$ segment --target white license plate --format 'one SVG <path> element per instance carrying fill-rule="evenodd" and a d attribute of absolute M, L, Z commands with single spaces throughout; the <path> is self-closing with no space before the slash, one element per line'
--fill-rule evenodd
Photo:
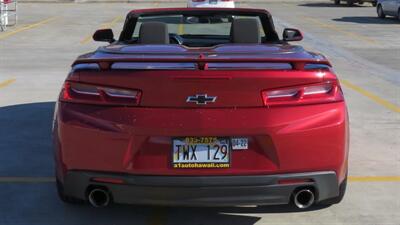
<path fill-rule="evenodd" d="M 182 138 L 173 138 L 173 157 L 172 161 L 173 167 L 178 169 L 181 168 L 229 168 L 230 166 L 231 155 L 230 146 L 230 138 L 208 137 L 184 137 Z"/>

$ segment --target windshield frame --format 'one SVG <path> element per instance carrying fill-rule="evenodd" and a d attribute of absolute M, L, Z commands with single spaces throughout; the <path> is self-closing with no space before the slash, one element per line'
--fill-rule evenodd
<path fill-rule="evenodd" d="M 125 22 L 124 26 L 119 38 L 119 42 L 125 42 L 129 43 L 132 39 L 133 34 L 136 28 L 139 17 L 158 16 L 181 15 L 186 17 L 195 16 L 212 16 L 216 15 L 237 16 L 250 16 L 259 17 L 260 22 L 265 34 L 265 42 L 271 43 L 280 42 L 279 37 L 275 29 L 271 14 L 267 10 L 245 9 L 238 8 L 234 9 L 211 9 L 207 8 L 199 9 L 194 8 L 192 9 L 187 8 L 183 9 L 168 9 L 146 10 L 131 11 L 127 16 Z"/>

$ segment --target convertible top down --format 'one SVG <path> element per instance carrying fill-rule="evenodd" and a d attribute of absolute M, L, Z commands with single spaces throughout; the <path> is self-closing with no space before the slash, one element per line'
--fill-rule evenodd
<path fill-rule="evenodd" d="M 330 63 L 323 55 L 307 51 L 288 42 L 302 40 L 302 33 L 295 29 L 285 29 L 281 40 L 277 33 L 271 16 L 266 10 L 254 9 L 179 8 L 175 9 L 148 9 L 131 11 L 126 18 L 123 30 L 116 41 L 110 29 L 96 31 L 92 38 L 111 43 L 78 58 L 74 63 L 61 91 L 56 109 L 53 129 L 58 193 L 64 202 L 88 201 L 95 206 L 105 206 L 111 203 L 203 206 L 293 204 L 300 208 L 307 208 L 315 204 L 331 204 L 340 202 L 346 190 L 348 147 L 348 117 L 342 91 Z"/>

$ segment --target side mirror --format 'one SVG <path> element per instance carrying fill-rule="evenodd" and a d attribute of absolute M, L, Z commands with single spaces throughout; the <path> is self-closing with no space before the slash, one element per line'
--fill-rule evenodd
<path fill-rule="evenodd" d="M 292 41 L 299 41 L 303 40 L 303 35 L 301 31 L 297 29 L 289 28 L 285 28 L 283 32 L 283 40 L 287 42 Z"/>
<path fill-rule="evenodd" d="M 101 42 L 107 42 L 111 43 L 115 41 L 113 31 L 110 29 L 99 29 L 101 30 L 97 30 L 93 35 L 93 40 Z"/>

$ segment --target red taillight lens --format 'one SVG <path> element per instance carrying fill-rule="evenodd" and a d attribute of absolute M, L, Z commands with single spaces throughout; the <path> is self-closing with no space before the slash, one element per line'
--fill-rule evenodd
<path fill-rule="evenodd" d="M 123 89 L 117 88 L 100 86 L 96 85 L 86 84 L 65 81 L 63 89 L 59 101 L 91 104 L 112 105 L 118 105 L 135 106 L 139 105 L 141 94 L 142 93 L 138 90 Z"/>
<path fill-rule="evenodd" d="M 264 105 L 270 107 L 270 106 L 293 105 L 318 104 L 325 103 L 342 101 L 344 100 L 343 95 L 338 83 L 335 81 L 329 82 L 302 86 L 285 88 L 280 89 L 268 90 L 262 92 L 262 96 L 264 103 Z"/>

